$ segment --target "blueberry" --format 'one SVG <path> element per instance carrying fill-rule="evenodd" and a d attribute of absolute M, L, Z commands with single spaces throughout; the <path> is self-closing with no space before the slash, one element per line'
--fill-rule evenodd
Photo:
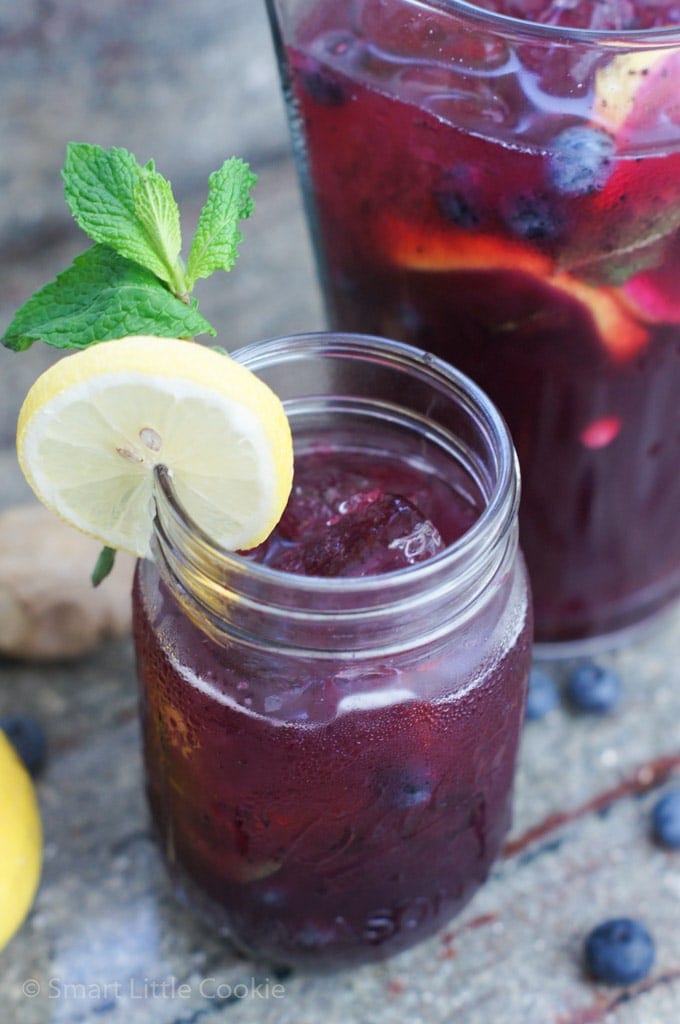
<path fill-rule="evenodd" d="M 344 86 L 330 73 L 320 69 L 309 70 L 302 73 L 301 78 L 304 88 L 317 104 L 324 106 L 341 106 L 346 100 Z"/>
<path fill-rule="evenodd" d="M 543 718 L 557 706 L 559 701 L 559 692 L 555 679 L 551 674 L 540 668 L 531 668 L 525 713 L 526 720 L 538 720 Z"/>
<path fill-rule="evenodd" d="M 590 662 L 586 662 L 574 668 L 569 677 L 567 683 L 567 695 L 572 705 L 579 710 L 593 714 L 606 714 L 610 712 L 619 704 L 621 697 L 621 683 L 619 675 L 615 670 Z"/>
<path fill-rule="evenodd" d="M 46 737 L 41 725 L 31 716 L 24 714 L 10 714 L 0 718 L 0 727 L 18 754 L 30 774 L 34 776 L 38 774 L 44 766 L 47 752 Z"/>
<path fill-rule="evenodd" d="M 652 810 L 652 828 L 654 836 L 662 845 L 676 849 L 680 849 L 680 789 L 674 789 L 669 791 L 657 801 Z"/>
<path fill-rule="evenodd" d="M 347 89 L 341 77 L 330 68 L 311 57 L 306 57 L 299 70 L 300 80 L 303 87 L 316 103 L 323 106 L 333 107 L 343 105 L 349 98 Z M 335 51 L 342 53 L 336 45 Z"/>
<path fill-rule="evenodd" d="M 470 229 L 478 226 L 480 219 L 479 213 L 466 197 L 458 191 L 438 190 L 434 192 L 434 197 L 437 207 L 444 218 L 460 227 Z"/>
<path fill-rule="evenodd" d="M 610 985 L 626 985 L 634 983 L 645 977 L 652 967 L 655 957 L 655 948 L 653 939 L 645 926 L 638 921 L 628 918 L 618 918 L 605 921 L 593 929 L 588 935 L 585 945 L 585 965 L 591 976 L 597 980 Z"/>
<path fill-rule="evenodd" d="M 473 229 L 478 227 L 482 219 L 478 191 L 472 176 L 468 168 L 464 166 L 445 172 L 432 194 L 437 208 L 444 219 L 464 229 Z"/>
<path fill-rule="evenodd" d="M 572 195 L 585 195 L 602 188 L 606 182 L 611 171 L 615 145 L 613 138 L 601 130 L 585 126 L 574 126 L 564 130 L 554 139 L 549 159 L 549 172 L 552 183 L 560 193 Z"/>
<path fill-rule="evenodd" d="M 557 235 L 559 230 L 557 218 L 549 203 L 543 196 L 519 195 L 507 212 L 506 220 L 509 227 L 515 235 L 528 241 L 539 241 L 552 239 Z"/>

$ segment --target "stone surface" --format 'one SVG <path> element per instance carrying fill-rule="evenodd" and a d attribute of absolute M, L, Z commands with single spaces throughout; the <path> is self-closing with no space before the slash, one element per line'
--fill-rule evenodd
<path fill-rule="evenodd" d="M 101 545 L 95 540 L 73 529 L 35 501 L 12 505 L 0 510 L 0 655 L 24 661 L 51 661 L 81 656 L 95 649 L 102 641 L 129 634 L 131 621 L 130 591 L 135 559 L 124 551 L 118 554 L 106 587 L 92 588 L 90 576 L 101 550 Z"/>
<path fill-rule="evenodd" d="M 123 146 L 134 152 L 142 163 L 153 156 L 159 168 L 167 170 L 180 194 L 203 184 L 209 172 L 234 153 L 259 163 L 267 162 L 288 144 L 286 131 L 263 3 L 258 0 L 192 0 L 191 4 L 173 0 L 65 0 L 22 0 L 21 4 L 3 3 L 0 7 L 0 141 L 0 250 L 43 242 L 47 228 L 52 238 L 68 227 L 69 213 L 62 200 L 59 179 L 65 144 L 74 141 Z"/>
<path fill-rule="evenodd" d="M 563 703 L 543 721 L 528 723 L 523 738 L 512 835 L 492 877 L 465 913 L 430 941 L 381 965 L 325 977 L 281 976 L 237 958 L 176 903 L 149 832 L 140 761 L 132 646 L 129 637 L 106 644 L 85 659 L 46 667 L 0 660 L 0 713 L 30 710 L 44 723 L 50 742 L 49 765 L 38 786 L 45 827 L 45 869 L 38 898 L 28 921 L 1 956 L 0 993 L 3 1020 L 24 1024 L 207 1024 L 228 1019 L 237 1024 L 346 1024 L 520 1024 L 677 1024 L 680 1014 L 680 856 L 654 845 L 649 835 L 649 812 L 668 779 L 680 772 L 680 616 L 677 611 L 645 638 L 605 658 L 621 671 L 625 695 L 619 712 L 602 719 L 573 714 Z M 64 220 L 57 180 L 65 143 L 71 137 L 125 145 L 144 156 L 153 153 L 162 172 L 182 184 L 183 205 L 190 220 L 200 207 L 203 179 L 228 149 L 251 157 L 261 176 L 256 215 L 248 225 L 241 259 L 233 274 L 204 283 L 200 308 L 219 325 L 221 342 L 230 348 L 267 335 L 322 327 L 323 318 L 280 106 L 263 10 L 254 0 L 198 0 L 185 8 L 172 0 L 6 5 L 0 17 L 2 130 L 15 146 L 2 148 L 0 327 L 23 298 L 63 267 L 84 244 Z M 583 975 L 580 950 L 587 931 L 606 916 L 642 916 L 657 940 L 657 961 L 649 979 L 628 991 L 597 986 Z M 0 504 L 8 505 L 28 497 L 11 451 L 15 417 L 24 390 L 52 356 L 37 345 L 22 357 L 0 350 Z M 31 210 L 22 208 L 25 190 L 35 193 Z"/>

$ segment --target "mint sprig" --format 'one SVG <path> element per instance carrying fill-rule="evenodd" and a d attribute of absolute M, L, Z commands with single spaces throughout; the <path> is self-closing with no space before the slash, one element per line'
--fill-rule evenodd
<path fill-rule="evenodd" d="M 244 161 L 232 157 L 210 176 L 207 201 L 200 215 L 186 269 L 181 256 L 182 242 L 179 211 L 170 182 L 157 172 L 152 160 L 143 166 L 126 150 L 72 142 L 68 147 L 63 173 L 66 202 L 79 226 L 96 243 L 76 258 L 72 265 L 34 294 L 15 314 L 1 342 L 13 351 L 25 350 L 38 340 L 60 349 L 82 349 L 97 342 L 132 335 L 190 338 L 202 333 L 216 335 L 214 327 L 198 312 L 198 303 L 191 293 L 196 282 L 218 270 L 228 271 L 235 265 L 242 236 L 238 223 L 251 215 L 254 205 L 250 192 L 257 179 Z M 105 546 L 100 554 L 91 577 L 95 587 L 113 570 L 115 551 Z"/>
<path fill-rule="evenodd" d="M 179 211 L 170 182 L 156 171 L 152 160 L 142 167 L 128 150 L 115 147 L 109 150 L 82 142 L 68 145 L 63 174 L 66 201 L 78 225 L 96 244 L 78 257 L 70 267 L 29 299 L 13 318 L 1 343 L 20 352 L 38 340 L 61 349 L 84 348 L 93 343 L 132 334 L 189 338 L 199 334 L 217 334 L 213 326 L 199 314 L 197 301 L 191 294 L 196 281 L 218 270 L 229 271 L 236 262 L 241 235 L 238 223 L 252 214 L 254 204 L 250 192 L 257 178 L 243 161 L 232 157 L 210 176 L 208 197 L 191 244 L 187 269 L 181 257 L 182 242 Z"/>

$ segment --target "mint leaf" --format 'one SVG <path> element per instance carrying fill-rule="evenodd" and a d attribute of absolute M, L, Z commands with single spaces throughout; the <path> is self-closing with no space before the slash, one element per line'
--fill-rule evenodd
<path fill-rule="evenodd" d="M 153 267 L 146 265 L 170 285 L 176 294 L 183 294 L 186 290 L 183 269 L 179 259 L 181 244 L 181 235 L 179 210 L 174 198 L 170 183 L 150 166 L 142 170 L 134 189 L 135 212 L 165 269 L 165 273 L 161 273 Z"/>
<path fill-rule="evenodd" d="M 592 284 L 621 286 L 631 277 L 643 270 L 656 266 L 662 261 L 665 249 L 671 241 L 671 237 L 680 226 L 680 204 L 665 203 L 652 192 L 649 207 L 635 216 L 624 209 L 613 233 L 609 224 L 594 219 L 590 226 L 578 231 L 578 237 L 570 239 L 561 248 L 557 263 L 558 269 L 577 273 Z"/>
<path fill-rule="evenodd" d="M 238 255 L 238 246 L 242 239 L 238 226 L 240 220 L 248 218 L 253 211 L 254 203 L 249 193 L 257 179 L 245 162 L 237 158 L 231 158 L 225 162 L 219 170 L 210 175 L 208 197 L 200 216 L 188 259 L 186 273 L 187 286 L 190 292 L 197 279 L 207 277 L 218 269 L 228 271 L 234 266 Z"/>
<path fill-rule="evenodd" d="M 143 169 L 126 149 L 114 147 L 108 150 L 91 144 L 71 143 L 68 147 L 63 173 L 66 200 L 78 224 L 94 241 L 108 246 L 123 256 L 145 267 L 181 293 L 185 292 L 182 269 L 178 259 L 181 241 L 178 209 L 173 197 L 170 184 L 156 172 L 151 161 Z"/>
<path fill-rule="evenodd" d="M 103 547 L 98 557 L 91 575 L 92 586 L 96 587 L 111 573 L 115 562 L 116 550 L 109 547 Z"/>
<path fill-rule="evenodd" d="M 662 263 L 668 243 L 667 238 L 659 238 L 647 244 L 625 250 L 619 250 L 604 254 L 598 259 L 579 265 L 577 269 L 580 276 L 589 283 L 595 286 L 610 285 L 621 287 L 633 276 L 643 271 L 655 268 Z"/>
<path fill-rule="evenodd" d="M 191 299 L 187 304 L 175 296 L 148 270 L 119 255 L 106 246 L 96 245 L 77 257 L 72 266 L 33 295 L 14 317 L 2 341 L 5 346 L 16 351 L 27 349 L 34 341 L 39 340 L 58 348 L 84 348 L 93 343 L 109 339 L 138 334 L 188 338 L 203 333 L 215 335 L 215 329 L 198 313 L 196 299 Z"/>

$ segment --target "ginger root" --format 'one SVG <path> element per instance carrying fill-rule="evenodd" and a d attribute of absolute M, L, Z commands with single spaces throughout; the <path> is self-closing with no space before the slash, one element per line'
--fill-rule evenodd
<path fill-rule="evenodd" d="M 38 504 L 21 504 L 0 511 L 0 654 L 21 660 L 50 661 L 77 657 L 91 651 L 103 640 L 127 635 L 131 622 L 130 594 L 134 561 L 132 556 L 119 551 L 113 572 L 97 589 L 92 586 L 90 576 L 101 548 L 98 542 L 75 531 Z"/>

